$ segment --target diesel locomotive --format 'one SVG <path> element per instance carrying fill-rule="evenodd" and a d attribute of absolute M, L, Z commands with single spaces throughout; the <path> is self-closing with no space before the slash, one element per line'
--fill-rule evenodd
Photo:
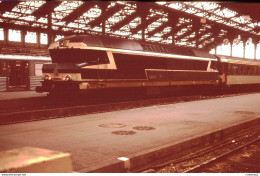
<path fill-rule="evenodd" d="M 43 76 L 42 86 L 36 87 L 36 92 L 47 92 L 51 94 L 69 92 L 73 93 L 80 92 L 87 92 L 91 90 L 98 90 L 122 88 L 142 88 L 150 90 L 165 88 L 184 87 L 190 86 L 194 87 L 198 86 L 202 87 L 228 87 L 236 85 L 254 85 L 260 84 L 260 61 L 242 58 L 238 58 L 227 56 L 214 55 L 199 49 L 194 49 L 187 47 L 183 47 L 143 43 L 138 41 L 116 38 L 110 38 L 92 35 L 72 35 L 59 40 L 51 44 L 48 49 L 53 62 L 44 64 L 42 68 Z"/>

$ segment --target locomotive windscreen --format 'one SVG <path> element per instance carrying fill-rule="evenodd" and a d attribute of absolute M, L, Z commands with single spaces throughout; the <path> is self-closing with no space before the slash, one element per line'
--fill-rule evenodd
<path fill-rule="evenodd" d="M 109 60 L 107 55 L 105 51 L 90 50 L 82 49 L 50 49 L 49 52 L 53 63 L 87 63 L 87 65 L 107 64 L 109 63 Z"/>

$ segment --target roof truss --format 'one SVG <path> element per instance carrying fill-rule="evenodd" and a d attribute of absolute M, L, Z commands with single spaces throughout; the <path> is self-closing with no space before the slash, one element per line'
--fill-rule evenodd
<path fill-rule="evenodd" d="M 61 35 L 73 33 L 90 33 L 102 35 L 103 34 L 136 39 L 146 38 L 150 41 L 165 43 L 170 43 L 181 44 L 185 41 L 196 43 L 202 47 L 210 47 L 210 44 L 218 44 L 218 38 L 226 37 L 231 38 L 240 35 L 244 37 L 250 37 L 257 41 L 260 39 L 260 29 L 257 33 L 257 28 L 260 23 L 254 19 L 247 21 L 243 21 L 240 14 L 226 8 L 225 5 L 221 6 L 216 3 L 208 2 L 203 3 L 201 2 L 147 2 L 118 1 L 98 2 L 94 1 L 75 3 L 73 7 L 68 6 L 64 1 L 48 1 L 38 5 L 36 1 L 34 6 L 32 2 L 9 1 L 5 2 L 3 0 L 0 4 L 0 26 L 6 26 L 18 29 L 45 32 L 52 30 L 52 33 Z M 224 35 L 218 36 L 220 29 L 228 31 L 232 31 Z M 202 18 L 206 18 L 205 24 L 200 21 Z M 50 27 L 48 21 L 52 23 Z"/>

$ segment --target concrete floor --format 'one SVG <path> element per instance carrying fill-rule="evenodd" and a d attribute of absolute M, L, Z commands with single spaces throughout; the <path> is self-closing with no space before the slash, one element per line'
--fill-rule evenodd
<path fill-rule="evenodd" d="M 37 147 L 64 152 L 72 153 L 73 165 L 74 170 L 78 172 L 89 172 L 119 162 L 117 158 L 122 157 L 132 158 L 170 146 L 172 146 L 190 139 L 205 135 L 215 131 L 256 119 L 260 118 L 260 93 L 244 95 L 239 96 L 179 103 L 126 110 L 77 116 L 73 117 L 48 120 L 1 126 L 0 135 L 0 150 L 5 150 L 28 146 Z M 118 135 L 111 133 L 115 131 L 132 131 L 137 133 L 131 135 Z M 142 126 L 153 127 L 153 130 L 137 130 L 133 128 L 138 126 Z"/>
<path fill-rule="evenodd" d="M 47 95 L 46 91 L 45 93 L 36 93 L 36 91 L 20 91 L 10 92 L 12 91 L 8 92 L 7 91 L 5 92 L 0 92 L 0 100 L 9 100 L 14 99 L 27 98 L 38 97 L 47 96 Z"/>

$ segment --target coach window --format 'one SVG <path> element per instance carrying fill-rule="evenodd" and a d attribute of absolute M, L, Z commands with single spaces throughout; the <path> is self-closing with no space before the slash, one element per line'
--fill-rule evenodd
<path fill-rule="evenodd" d="M 217 70 L 217 62 L 215 61 L 211 61 L 211 63 L 210 68 L 216 70 Z"/>
<path fill-rule="evenodd" d="M 233 74 L 232 71 L 232 66 L 233 65 L 229 64 L 228 65 L 227 73 L 230 75 Z"/>
<path fill-rule="evenodd" d="M 248 73 L 248 75 L 252 75 L 252 66 L 247 67 L 249 68 Z"/>
<path fill-rule="evenodd" d="M 254 75 L 254 73 L 255 67 L 254 66 L 250 66 L 250 75 Z"/>
<path fill-rule="evenodd" d="M 254 67 L 253 65 L 253 75 L 256 75 L 257 70 L 255 65 Z"/>
<path fill-rule="evenodd" d="M 42 68 L 43 64 L 37 63 L 35 65 L 35 76 L 42 76 Z"/>
<path fill-rule="evenodd" d="M 238 68 L 238 67 L 235 63 L 234 65 L 233 63 L 232 68 L 233 75 L 239 75 Z"/>
<path fill-rule="evenodd" d="M 231 73 L 234 75 L 238 75 L 237 70 L 237 66 L 234 64 L 232 64 L 231 67 Z"/>

